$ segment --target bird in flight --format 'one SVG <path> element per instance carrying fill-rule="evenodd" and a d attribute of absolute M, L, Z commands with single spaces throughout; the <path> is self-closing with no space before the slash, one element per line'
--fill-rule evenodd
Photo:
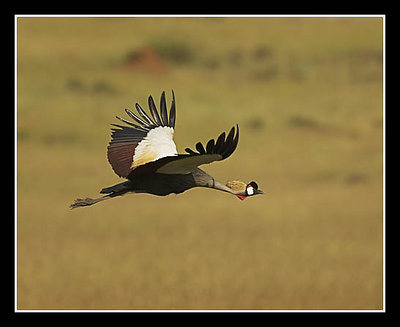
<path fill-rule="evenodd" d="M 179 194 L 194 187 L 204 187 L 223 191 L 234 195 L 242 200 L 248 197 L 263 193 L 258 187 L 257 183 L 253 181 L 247 184 L 239 181 L 230 181 L 225 184 L 218 182 L 214 178 L 198 167 L 205 164 L 226 159 L 234 152 L 237 146 L 239 137 L 239 126 L 232 127 L 227 136 L 224 131 L 216 140 L 210 139 L 205 146 L 199 141 L 195 146 L 195 150 L 185 148 L 186 154 L 178 154 L 173 138 L 176 116 L 175 94 L 172 90 L 172 102 L 168 116 L 165 93 L 162 92 L 160 100 L 160 112 L 158 112 L 152 96 L 148 97 L 148 105 L 152 118 L 136 103 L 137 115 L 128 109 L 124 110 L 134 122 L 118 117 L 115 117 L 126 125 L 113 124 L 110 142 L 107 149 L 108 160 L 113 170 L 118 176 L 127 179 L 123 182 L 103 189 L 99 192 L 106 195 L 98 198 L 78 198 L 69 207 L 74 208 L 87 206 L 128 193 L 147 193 L 160 196 L 164 196 L 173 193 Z"/>

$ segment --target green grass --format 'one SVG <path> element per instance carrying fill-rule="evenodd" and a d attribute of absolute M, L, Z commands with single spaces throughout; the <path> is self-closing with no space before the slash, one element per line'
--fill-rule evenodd
<path fill-rule="evenodd" d="M 18 309 L 382 309 L 382 18 L 18 18 L 17 198 L 18 256 L 17 287 Z M 95 196 L 100 189 L 120 181 L 107 162 L 106 149 L 115 115 L 124 115 L 123 108 L 133 108 L 136 101 L 145 107 L 150 93 L 157 99 L 164 89 L 170 102 L 172 88 L 177 98 L 176 144 L 179 151 L 227 131 L 238 122 L 240 126 L 239 148 L 227 161 L 202 167 L 220 181 L 233 180 L 256 181 L 266 194 L 242 201 L 225 193 L 196 188 L 177 196 L 128 195 L 90 207 L 70 211 L 68 207 L 75 197 Z M 143 64 L 130 65 L 126 59 L 135 60 L 143 48 L 150 48 L 165 68 L 159 71 Z"/>

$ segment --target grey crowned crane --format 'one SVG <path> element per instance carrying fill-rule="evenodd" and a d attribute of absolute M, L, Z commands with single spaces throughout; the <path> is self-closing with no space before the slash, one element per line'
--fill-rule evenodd
<path fill-rule="evenodd" d="M 172 102 L 168 118 L 165 93 L 163 91 L 160 101 L 160 115 L 157 110 L 153 98 L 149 95 L 148 104 L 152 118 L 145 112 L 139 104 L 135 105 L 138 115 L 125 108 L 126 112 L 134 122 L 128 121 L 117 116 L 117 118 L 128 126 L 111 124 L 117 128 L 112 128 L 111 140 L 107 149 L 108 160 L 112 168 L 117 175 L 128 180 L 113 186 L 104 188 L 100 191 L 104 196 L 97 198 L 78 198 L 69 207 L 74 208 L 93 205 L 98 202 L 128 193 L 147 193 L 160 196 L 164 196 L 173 193 L 179 194 L 194 187 L 205 187 L 230 193 L 243 200 L 247 197 L 263 193 L 254 181 L 247 184 L 239 181 L 231 181 L 224 184 L 219 182 L 202 170 L 198 166 L 226 159 L 234 152 L 238 144 L 239 132 L 238 126 L 232 127 L 227 136 L 224 131 L 216 140 L 210 139 L 205 147 L 199 141 L 195 146 L 196 151 L 186 147 L 186 154 L 178 154 L 173 138 L 176 115 L 175 95 L 172 91 Z"/>

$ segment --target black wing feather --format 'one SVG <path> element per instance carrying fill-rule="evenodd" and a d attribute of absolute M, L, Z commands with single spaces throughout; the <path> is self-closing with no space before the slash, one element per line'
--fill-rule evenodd
<path fill-rule="evenodd" d="M 228 151 L 231 146 L 233 141 L 234 135 L 235 130 L 234 127 L 232 127 L 225 141 L 225 142 L 222 153 L 220 153 L 224 156 Z"/>
<path fill-rule="evenodd" d="M 196 147 L 197 151 L 201 154 L 205 154 L 206 152 L 204 148 L 204 147 L 201 142 L 198 142 L 196 145 Z"/>
<path fill-rule="evenodd" d="M 192 155 L 196 155 L 199 154 L 189 148 L 186 148 L 185 151 L 190 154 Z"/>
<path fill-rule="evenodd" d="M 225 141 L 225 132 L 223 132 L 218 138 L 216 143 L 215 146 L 215 150 L 214 148 L 215 153 L 219 153 L 223 146 Z"/>
<path fill-rule="evenodd" d="M 153 99 L 152 96 L 149 96 L 148 101 L 149 108 L 155 122 L 157 126 L 162 126 L 162 123 L 160 117 L 158 113 Z"/>
<path fill-rule="evenodd" d="M 225 140 L 225 132 L 221 133 L 218 138 L 216 143 L 214 139 L 210 139 L 207 143 L 205 149 L 203 145 L 200 141 L 194 146 L 198 152 L 193 151 L 189 147 L 184 150 L 191 155 L 216 154 L 220 154 L 222 157 L 222 159 L 225 159 L 231 155 L 235 150 L 237 146 L 239 138 L 239 128 L 236 124 L 236 135 L 235 132 L 235 127 L 232 127 Z"/>
<path fill-rule="evenodd" d="M 144 119 L 145 119 L 150 126 L 154 126 L 155 124 L 151 119 L 145 112 L 137 102 L 135 105 L 135 106 L 138 112 L 142 117 Z"/>
<path fill-rule="evenodd" d="M 163 126 L 168 126 L 168 120 L 167 109 L 165 96 L 165 92 L 163 90 L 160 100 L 160 110 L 161 118 Z"/>
<path fill-rule="evenodd" d="M 138 123 L 142 125 L 143 126 L 149 127 L 151 125 L 149 124 L 138 117 L 132 112 L 128 109 L 125 109 L 125 112 L 134 120 Z"/>
<path fill-rule="evenodd" d="M 223 154 L 222 154 L 224 158 L 226 158 L 230 156 L 233 153 L 237 146 L 238 142 L 239 132 L 239 128 L 237 124 L 237 131 L 235 136 L 231 141 L 231 137 L 230 140 L 229 144 L 226 148 Z M 232 134 L 233 136 L 233 133 Z"/>
<path fill-rule="evenodd" d="M 206 152 L 209 153 L 214 153 L 215 143 L 214 139 L 210 139 L 207 144 L 206 147 Z"/>
<path fill-rule="evenodd" d="M 175 96 L 173 91 L 172 90 L 172 95 L 173 97 L 171 106 L 170 110 L 168 126 L 174 128 L 175 128 L 176 113 L 175 102 Z"/>
<path fill-rule="evenodd" d="M 150 130 L 148 128 L 137 125 L 118 116 L 116 116 L 116 118 L 125 123 L 131 126 L 136 129 L 141 130 L 146 132 Z M 112 125 L 120 127 L 122 127 L 122 126 L 114 124 L 110 124 Z"/>

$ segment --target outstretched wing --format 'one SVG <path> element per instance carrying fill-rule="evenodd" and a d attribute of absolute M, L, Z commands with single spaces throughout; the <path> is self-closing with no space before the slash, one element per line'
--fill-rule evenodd
<path fill-rule="evenodd" d="M 129 177 L 127 178 L 132 179 L 137 176 L 141 176 L 154 173 L 173 174 L 186 174 L 191 172 L 199 166 L 205 164 L 226 159 L 234 152 L 237 146 L 239 137 L 239 128 L 236 124 L 236 132 L 233 126 L 225 139 L 225 131 L 217 138 L 217 142 L 213 139 L 209 140 L 205 148 L 202 143 L 198 142 L 195 147 L 197 151 L 186 148 L 185 151 L 189 154 L 181 154 L 162 158 L 139 167 L 130 173 Z"/>
<path fill-rule="evenodd" d="M 111 140 L 107 149 L 107 154 L 108 160 L 116 174 L 121 177 L 126 177 L 134 170 L 147 163 L 152 162 L 164 157 L 176 156 L 177 152 L 173 137 L 176 114 L 174 93 L 172 92 L 173 97 L 168 119 L 165 96 L 165 92 L 162 92 L 160 103 L 160 115 L 157 110 L 153 98 L 149 95 L 148 103 L 152 119 L 145 112 L 138 103 L 135 105 L 138 115 L 125 108 L 126 113 L 133 119 L 135 123 L 126 120 L 117 116 L 117 118 L 129 126 L 124 126 L 116 124 L 111 124 L 117 128 L 112 128 Z"/>

